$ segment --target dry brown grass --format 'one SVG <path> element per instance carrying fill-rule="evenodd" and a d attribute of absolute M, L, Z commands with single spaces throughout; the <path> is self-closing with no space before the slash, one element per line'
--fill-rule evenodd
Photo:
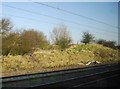
<path fill-rule="evenodd" d="M 42 72 L 60 69 L 63 68 L 63 69 L 68 67 L 69 66 L 83 66 L 89 61 L 94 61 L 92 60 L 98 61 L 102 63 L 107 62 L 112 62 L 119 61 L 120 59 L 119 57 L 118 59 L 118 51 L 107 47 L 103 47 L 102 45 L 90 44 L 88 45 L 79 45 L 73 46 L 69 48 L 64 51 L 54 50 L 38 50 L 34 52 L 33 53 L 30 57 L 30 55 L 23 55 L 25 56 L 19 55 L 14 56 L 10 55 L 6 56 L 2 56 L 2 62 L 0 62 L 1 67 L 2 65 L 2 70 L 3 76 L 14 75 L 30 73 Z"/>

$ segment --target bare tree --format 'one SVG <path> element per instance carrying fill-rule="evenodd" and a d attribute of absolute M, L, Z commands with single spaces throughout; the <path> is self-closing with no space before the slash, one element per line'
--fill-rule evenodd
<path fill-rule="evenodd" d="M 52 39 L 52 40 L 55 45 L 59 45 L 61 49 L 64 49 L 68 47 L 72 40 L 71 41 L 70 32 L 68 30 L 67 26 L 63 24 L 61 24 L 57 26 L 53 29 L 52 33 L 52 37 L 51 35 Z"/>
<path fill-rule="evenodd" d="M 2 20 L 0 20 L 0 34 L 5 35 L 7 35 L 5 34 L 13 28 L 12 21 L 11 23 L 10 19 L 6 18 L 2 18 Z"/>

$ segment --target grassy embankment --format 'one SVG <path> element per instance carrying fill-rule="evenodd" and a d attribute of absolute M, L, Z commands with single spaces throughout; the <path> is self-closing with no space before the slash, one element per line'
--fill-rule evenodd
<path fill-rule="evenodd" d="M 105 47 L 101 45 L 94 44 L 90 44 L 86 45 L 82 44 L 80 45 L 76 45 L 72 46 L 64 51 L 52 50 L 38 50 L 34 52 L 33 53 L 31 56 L 29 55 L 20 56 L 22 55 L 11 56 L 13 55 L 3 56 L 2 59 L 2 63 L 1 61 L 0 65 L 2 65 L 2 76 L 7 76 L 23 74 L 29 73 L 33 73 L 47 71 L 63 69 L 69 67 L 67 68 L 74 66 L 72 67 L 79 66 L 83 66 L 89 61 L 98 61 L 102 63 L 111 62 L 115 62 L 120 61 L 120 58 L 118 56 L 118 51 L 107 47 Z"/>

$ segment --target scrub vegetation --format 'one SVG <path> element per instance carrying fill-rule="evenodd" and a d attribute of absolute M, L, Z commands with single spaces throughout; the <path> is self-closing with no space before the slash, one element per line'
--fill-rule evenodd
<path fill-rule="evenodd" d="M 34 29 L 24 29 L 20 32 L 16 32 L 12 31 L 13 26 L 10 20 L 8 19 L 2 19 L 0 22 L 0 27 L 1 31 L 0 38 L 2 34 L 2 55 L 0 56 L 2 59 L 0 62 L 0 66 L 2 66 L 2 75 L 0 76 L 8 76 L 24 74 L 41 72 L 58 70 L 70 68 L 86 66 L 88 62 L 96 61 L 100 63 L 118 62 L 120 61 L 120 57 L 118 56 L 119 46 L 115 46 L 115 42 L 111 41 L 101 40 L 94 41 L 94 36 L 88 32 L 84 32 L 82 38 L 83 36 L 82 43 L 80 44 L 73 44 L 72 41 L 69 30 L 66 25 L 60 25 L 55 27 L 51 35 L 51 38 L 53 42 L 52 45 L 43 33 L 38 31 Z"/>

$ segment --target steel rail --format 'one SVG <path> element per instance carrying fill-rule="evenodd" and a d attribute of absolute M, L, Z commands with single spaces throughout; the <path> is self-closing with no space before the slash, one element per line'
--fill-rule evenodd
<path fill-rule="evenodd" d="M 116 77 L 120 77 L 120 74 L 117 74 L 113 75 L 105 77 L 91 81 L 77 85 L 76 85 L 71 88 L 67 88 L 70 89 L 74 89 L 82 87 L 86 86 L 85 87 L 90 85 L 91 86 L 93 85 L 91 84 L 99 83 L 97 82 L 106 81 L 104 80 Z M 94 87 L 96 87 L 95 85 Z M 91 77 L 92 77 L 92 76 L 91 75 Z M 117 86 L 116 85 L 116 87 L 117 87 Z"/>
<path fill-rule="evenodd" d="M 33 74 L 21 75 L 17 76 L 3 77 L 2 79 L 2 83 L 3 89 L 5 88 L 3 87 L 12 87 L 10 88 L 15 87 L 13 88 L 18 87 L 16 88 L 20 87 L 24 89 L 29 88 L 40 87 L 38 88 L 47 87 L 68 87 L 66 88 L 71 87 L 73 87 L 87 84 L 92 83 L 92 81 L 103 79 L 109 77 L 113 75 L 113 76 L 119 73 L 117 72 L 120 71 L 119 64 L 120 63 L 109 63 L 111 64 L 106 64 L 96 65 L 88 67 L 80 68 L 69 69 L 65 70 L 49 72 Z M 68 86 L 69 85 L 71 86 Z"/>

